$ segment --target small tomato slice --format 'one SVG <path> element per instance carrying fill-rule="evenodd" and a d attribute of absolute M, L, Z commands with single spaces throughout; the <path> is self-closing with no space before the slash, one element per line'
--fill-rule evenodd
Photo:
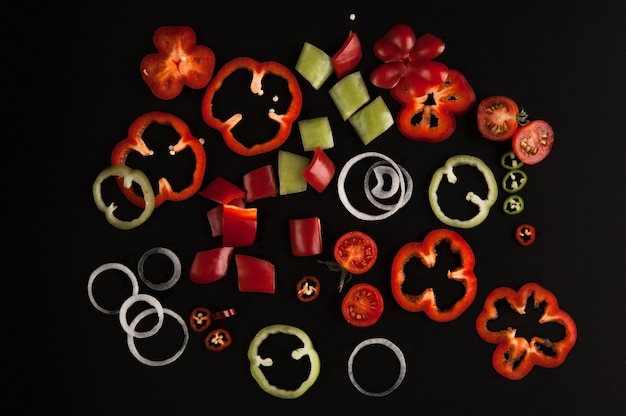
<path fill-rule="evenodd" d="M 333 55 L 332 60 L 335 73 L 339 79 L 352 71 L 362 59 L 362 50 L 359 38 L 356 33 L 351 31 L 341 48 Z"/>
<path fill-rule="evenodd" d="M 518 128 L 515 133 L 512 140 L 513 150 L 515 154 L 522 163 L 529 165 L 537 164 L 547 157 L 553 147 L 554 137 L 554 133 L 552 128 L 546 121 L 540 120 L 534 120 L 525 125 Z"/>
<path fill-rule="evenodd" d="M 384 304 L 382 296 L 379 290 L 371 284 L 365 283 L 359 283 L 350 288 L 344 297 L 342 304 L 342 313 L 346 321 L 352 325 L 358 327 L 367 327 L 376 323 L 382 314 L 384 309 Z"/>
<path fill-rule="evenodd" d="M 365 233 L 358 231 L 351 231 L 341 236 L 337 241 L 334 248 L 334 256 L 337 263 L 347 271 L 353 274 L 363 274 L 372 268 L 377 259 L 378 253 L 377 245 L 373 239 Z"/>
<path fill-rule="evenodd" d="M 482 100 L 479 104 L 477 112 L 477 124 L 480 134 L 487 139 L 495 141 L 503 141 L 512 137 L 518 127 L 520 121 L 523 122 L 526 116 L 524 112 L 520 113 L 517 103 L 513 99 L 503 96 L 491 96 Z"/>

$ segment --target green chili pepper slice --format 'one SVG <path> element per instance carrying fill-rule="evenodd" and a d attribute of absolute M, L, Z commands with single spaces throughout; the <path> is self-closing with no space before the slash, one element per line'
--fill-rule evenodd
<path fill-rule="evenodd" d="M 508 197 L 504 200 L 503 208 L 504 212 L 509 215 L 516 215 L 520 213 L 524 210 L 524 201 L 522 197 L 518 195 L 512 195 Z"/>
<path fill-rule="evenodd" d="M 526 185 L 528 177 L 526 173 L 520 169 L 509 170 L 502 180 L 502 187 L 506 192 L 510 193 L 519 192 Z"/>
<path fill-rule="evenodd" d="M 501 161 L 501 166 L 508 170 L 512 170 L 521 168 L 524 164 L 516 155 L 513 150 L 507 152 L 502 156 Z"/>
<path fill-rule="evenodd" d="M 251 375 L 263 390 L 269 394 L 282 399 L 294 399 L 299 397 L 303 394 L 314 384 L 318 377 L 320 370 L 320 362 L 318 353 L 314 348 L 311 340 L 307 334 L 299 328 L 284 324 L 274 324 L 261 329 L 255 336 L 251 342 L 247 353 L 250 364 Z M 270 357 L 264 358 L 259 355 L 258 350 L 261 344 L 270 336 L 279 333 L 296 336 L 302 341 L 303 346 L 292 351 L 291 356 L 294 360 L 299 360 L 305 356 L 309 358 L 310 362 L 310 371 L 308 377 L 297 389 L 291 390 L 283 389 L 270 383 L 266 377 L 261 367 L 269 367 L 273 365 L 273 361 Z"/>
<path fill-rule="evenodd" d="M 92 191 L 94 200 L 99 210 L 104 213 L 107 220 L 110 224 L 117 228 L 125 230 L 132 229 L 144 223 L 151 215 L 155 207 L 155 195 L 149 179 L 142 171 L 133 169 L 126 165 L 113 165 L 102 170 L 93 183 Z M 122 220 L 116 217 L 114 212 L 118 206 L 113 203 L 106 205 L 102 197 L 102 192 L 101 185 L 104 180 L 113 176 L 123 178 L 123 187 L 130 188 L 134 182 L 139 185 L 142 191 L 143 197 L 145 203 L 143 212 L 135 219 L 128 221 Z"/>
<path fill-rule="evenodd" d="M 467 155 L 457 155 L 448 159 L 444 165 L 436 170 L 433 175 L 429 187 L 429 201 L 432 209 L 437 218 L 445 224 L 460 228 L 472 228 L 478 225 L 484 221 L 488 215 L 491 207 L 496 202 L 498 194 L 498 186 L 493 173 L 489 167 L 478 157 Z M 438 202 L 438 196 L 437 192 L 444 175 L 448 182 L 452 184 L 456 183 L 457 179 L 453 168 L 462 165 L 469 165 L 474 167 L 482 173 L 485 179 L 487 186 L 487 196 L 484 200 L 478 195 L 471 191 L 467 193 L 466 200 L 476 205 L 479 210 L 475 216 L 466 220 L 462 220 L 448 217 L 442 210 Z"/>

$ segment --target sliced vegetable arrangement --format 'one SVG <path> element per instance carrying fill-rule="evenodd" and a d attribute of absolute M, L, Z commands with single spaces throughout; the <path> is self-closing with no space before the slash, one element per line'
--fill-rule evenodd
<path fill-rule="evenodd" d="M 436 219 L 449 228 L 434 228 L 420 240 L 402 244 L 393 258 L 380 260 L 376 234 L 370 234 L 368 222 L 387 220 L 410 203 L 417 188 L 411 175 L 416 166 L 404 166 L 379 151 L 358 151 L 339 165 L 332 148 L 345 138 L 335 134 L 331 116 L 304 113 L 303 88 L 311 88 L 319 93 L 328 82 L 327 96 L 339 118 L 350 126 L 362 149 L 396 126 L 401 136 L 418 142 L 435 143 L 451 138 L 456 131 L 457 119 L 470 111 L 476 103 L 476 93 L 463 73 L 436 60 L 446 49 L 443 40 L 427 32 L 418 36 L 410 26 L 398 23 L 366 49 L 354 30 L 338 42 L 336 52 L 329 54 L 306 40 L 291 64 L 237 56 L 219 67 L 215 74 L 216 57 L 205 39 L 197 45 L 194 31 L 188 26 L 162 26 L 153 33 L 157 53 L 147 55 L 140 64 L 141 76 L 157 99 L 172 100 L 186 87 L 205 90 L 198 108 L 206 125 L 215 130 L 235 156 L 249 158 L 273 152 L 275 163 L 262 162 L 236 177 L 213 172 L 209 178 L 203 139 L 195 138 L 185 121 L 172 114 L 156 111 L 140 115 L 128 128 L 128 136 L 112 147 L 111 166 L 102 169 L 91 187 L 94 203 L 112 226 L 127 232 L 145 223 L 162 204 L 196 198 L 208 204 L 205 218 L 198 219 L 210 228 L 206 248 L 197 250 L 187 268 L 189 281 L 195 285 L 210 285 L 235 275 L 237 291 L 248 296 L 271 296 L 285 290 L 278 276 L 284 266 L 269 255 L 252 255 L 244 250 L 263 242 L 266 217 L 273 215 L 257 202 L 268 199 L 280 200 L 298 193 L 323 194 L 336 185 L 337 202 L 353 217 L 364 222 L 362 229 L 341 230 L 333 245 L 324 244 L 324 237 L 341 226 L 328 227 L 322 217 L 293 215 L 272 238 L 288 237 L 287 251 L 312 269 L 288 271 L 293 279 L 288 292 L 303 305 L 318 299 L 326 277 L 312 270 L 316 262 L 326 265 L 330 272 L 339 272 L 338 296 L 330 297 L 353 332 L 377 324 L 381 331 L 386 292 L 373 283 L 374 265 L 384 272 L 396 304 L 405 312 L 422 312 L 432 321 L 449 323 L 468 311 L 478 294 L 478 279 L 474 270 L 477 255 L 461 233 L 484 223 L 499 198 L 498 184 L 490 163 L 506 171 L 499 184 L 507 196 L 499 201 L 505 214 L 518 215 L 524 210 L 524 200 L 518 192 L 525 190 L 529 179 L 526 167 L 543 161 L 553 149 L 554 131 L 545 120 L 531 120 L 512 98 L 497 94 L 483 99 L 477 107 L 476 122 L 480 136 L 496 143 L 511 140 L 512 149 L 495 162 L 468 154 L 453 155 L 432 172 L 425 196 Z M 217 309 L 195 305 L 185 322 L 177 313 L 162 306 L 155 296 L 139 293 L 139 283 L 132 269 L 118 263 L 107 263 L 94 270 L 87 285 L 91 304 L 103 313 L 118 314 L 131 352 L 141 363 L 152 366 L 171 364 L 183 353 L 189 339 L 188 328 L 202 334 L 206 350 L 217 353 L 246 338 L 233 326 L 222 325 L 222 319 L 236 316 L 235 308 Z M 504 287 L 494 289 L 486 299 L 475 328 L 482 339 L 497 346 L 491 361 L 497 373 L 515 381 L 526 376 L 534 366 L 553 368 L 562 364 L 576 341 L 576 327 L 572 318 L 559 308 L 554 295 L 536 283 L 529 283 L 517 291 Z M 247 354 L 251 376 L 263 391 L 280 399 L 296 399 L 309 390 L 320 376 L 321 360 L 308 333 L 298 327 L 281 323 L 262 327 L 250 341 Z M 357 345 L 348 361 L 348 377 L 358 392 L 371 397 L 384 397 L 397 389 L 407 373 L 406 361 L 399 346 L 385 338 L 370 338 Z M 144 137 L 152 123 L 172 128 L 178 138 L 164 147 L 172 158 L 184 151 L 193 155 L 193 166 L 189 168 L 190 183 L 177 190 L 168 177 L 150 177 L 135 167 L 134 156 L 148 158 L 154 155 L 156 138 Z M 363 347 L 378 343 L 392 350 L 400 362 L 400 374 L 391 387 L 377 393 L 361 387 L 353 372 L 354 357 Z M 276 385 L 271 376 L 274 360 L 263 353 L 262 343 L 273 340 L 276 334 L 298 338 L 301 346 L 289 352 L 295 366 L 307 362 L 309 375 L 293 389 Z M 565 336 L 558 340 L 537 337 L 527 340 L 504 322 L 502 331 L 493 329 L 501 301 L 507 302 L 515 312 L 523 315 L 528 307 L 543 308 L 540 323 L 555 322 L 564 328 Z M 141 281 L 155 291 L 172 290 L 181 274 L 180 260 L 168 249 L 160 247 L 145 253 L 138 266 Z M 241 124 L 249 122 L 246 113 L 222 108 L 223 96 L 245 73 L 249 82 L 239 87 L 275 128 L 270 136 L 241 137 Z M 139 352 L 134 340 L 155 335 L 167 317 L 177 320 L 183 328 L 183 341 L 179 350 L 165 360 L 148 359 Z M 100 307 L 92 290 L 95 278 L 110 268 L 124 274 L 131 280 L 132 292 L 118 309 Z M 465 218 L 450 214 L 441 193 L 457 185 L 463 167 L 475 169 L 484 179 L 484 190 L 467 190 L 456 205 L 468 205 L 475 213 Z M 460 286 L 462 294 L 444 306 L 439 286 L 416 284 L 423 276 L 414 269 L 416 259 L 424 269 L 442 270 L 444 246 L 458 259 L 456 264 L 441 273 L 440 282 Z M 114 178 L 121 192 L 141 213 L 131 220 L 115 216 L 116 202 L 109 202 L 101 187 L 107 178 Z M 158 252 L 172 260 L 174 271 L 169 281 L 157 284 L 144 277 L 144 259 Z M 515 240 L 524 247 L 534 244 L 536 231 L 528 222 L 515 228 Z M 368 74 L 358 66 L 369 52 L 382 62 Z M 142 302 L 151 306 L 129 323 L 126 314 L 131 305 Z M 302 153 L 283 147 L 287 139 L 300 134 Z M 348 181 L 359 163 L 372 158 L 361 179 Z M 138 331 L 140 320 L 155 314 L 157 323 L 148 331 Z M 287 87 L 279 92 L 272 91 L 268 78 L 278 78 Z M 387 97 L 400 105 L 395 117 L 386 104 Z M 334 262 L 322 259 L 331 246 Z M 355 274 L 363 279 L 352 283 Z"/>

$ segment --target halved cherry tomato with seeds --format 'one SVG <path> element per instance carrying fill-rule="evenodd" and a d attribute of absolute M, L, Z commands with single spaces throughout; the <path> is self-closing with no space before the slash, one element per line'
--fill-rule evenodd
<path fill-rule="evenodd" d="M 384 304 L 382 296 L 379 290 L 373 285 L 366 283 L 359 283 L 352 287 L 346 294 L 342 302 L 342 313 L 346 321 L 354 326 L 361 327 L 367 327 L 376 323 L 382 314 L 384 309 Z"/>
<path fill-rule="evenodd" d="M 205 338 L 205 347 L 210 351 L 216 352 L 221 351 L 228 347 L 232 342 L 231 334 L 228 330 L 219 328 L 221 329 L 215 329 L 209 332 Z"/>
<path fill-rule="evenodd" d="M 315 299 L 319 296 L 320 290 L 320 282 L 316 277 L 312 276 L 304 276 L 297 282 L 296 287 L 296 291 L 297 297 L 300 301 L 305 302 L 309 302 Z"/>
<path fill-rule="evenodd" d="M 362 274 L 371 269 L 377 259 L 378 253 L 378 249 L 376 243 L 371 237 L 364 233 L 359 231 L 350 231 L 339 238 L 336 243 L 334 249 L 334 255 L 336 262 L 350 273 L 355 274 Z"/>
<path fill-rule="evenodd" d="M 535 120 L 527 124 L 518 128 L 513 137 L 512 145 L 515 154 L 524 164 L 531 165 L 538 163 L 547 157 L 553 147 L 554 137 L 554 133 L 550 124 L 542 120 Z"/>
<path fill-rule="evenodd" d="M 478 129 L 482 136 L 490 140 L 497 141 L 503 141 L 512 137 L 520 124 L 526 123 L 527 114 L 522 110 L 520 113 L 517 103 L 511 98 L 504 96 L 491 96 L 482 100 L 478 106 L 477 115 L 477 121 Z"/>

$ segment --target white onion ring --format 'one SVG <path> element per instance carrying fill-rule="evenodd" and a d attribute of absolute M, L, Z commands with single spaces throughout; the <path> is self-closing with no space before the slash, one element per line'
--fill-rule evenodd
<path fill-rule="evenodd" d="M 134 273 L 126 266 L 120 263 L 105 263 L 94 270 L 89 277 L 87 288 L 89 298 L 93 306 L 98 310 L 106 314 L 115 314 L 119 313 L 120 309 L 106 309 L 98 304 L 93 294 L 93 283 L 96 277 L 106 270 L 114 269 L 122 272 L 127 275 L 132 285 L 132 294 L 133 296 L 138 294 L 139 288 L 137 279 Z"/>
<path fill-rule="evenodd" d="M 404 206 L 411 199 L 413 188 L 413 182 L 411 176 L 405 168 L 399 165 L 398 166 L 402 172 L 402 181 L 399 176 L 397 171 L 392 167 L 386 164 L 382 160 L 371 165 L 366 173 L 364 181 L 364 192 L 369 202 L 376 207 L 382 210 L 398 209 Z M 394 205 L 381 203 L 376 199 L 388 199 L 396 195 L 400 186 L 403 180 L 405 184 L 405 192 L 401 207 Z M 389 175 L 392 182 L 389 190 L 384 190 L 384 181 L 382 178 L 385 174 Z M 372 172 L 376 178 L 377 182 L 373 189 L 369 189 L 369 181 Z"/>
<path fill-rule="evenodd" d="M 135 343 L 135 337 L 128 333 L 127 338 L 128 347 L 133 356 L 142 363 L 149 366 L 163 366 L 172 363 L 180 357 L 184 351 L 188 343 L 189 337 L 189 333 L 185 321 L 176 313 L 170 309 L 163 307 L 162 312 L 176 319 L 182 327 L 184 334 L 184 340 L 179 350 L 169 358 L 162 360 L 151 360 L 141 355 L 138 350 Z M 140 312 L 130 324 L 131 331 L 134 332 L 137 325 L 142 319 L 151 314 L 158 313 L 158 309 L 152 308 Z"/>
<path fill-rule="evenodd" d="M 153 290 L 162 291 L 169 289 L 175 285 L 181 276 L 181 264 L 179 259 L 174 252 L 166 248 L 160 247 L 155 247 L 145 252 L 141 257 L 138 264 L 138 272 L 139 276 L 144 283 Z M 144 266 L 146 259 L 154 254 L 161 254 L 169 258 L 172 262 L 174 269 L 171 278 L 167 281 L 158 284 L 150 281 L 144 276 Z"/>
<path fill-rule="evenodd" d="M 364 152 L 349 159 L 343 167 L 338 176 L 337 188 L 340 201 L 349 212 L 358 219 L 369 221 L 373 221 L 386 219 L 392 215 L 405 205 L 408 199 L 407 195 L 411 196 L 413 185 L 409 175 L 403 172 L 407 172 L 387 156 L 378 152 Z M 365 213 L 355 208 L 350 202 L 346 193 L 345 186 L 345 180 L 350 169 L 359 161 L 368 157 L 372 157 L 382 159 L 392 167 L 398 178 L 403 177 L 404 180 L 399 181 L 400 194 L 398 201 L 394 204 L 385 205 L 384 212 L 377 215 Z M 369 200 L 372 196 L 366 181 L 366 194 Z"/>
<path fill-rule="evenodd" d="M 391 341 L 385 338 L 370 338 L 363 341 L 356 346 L 349 357 L 348 364 L 348 373 L 350 380 L 356 389 L 363 394 L 372 397 L 383 397 L 393 392 L 402 382 L 406 374 L 406 360 L 401 350 Z M 379 344 L 387 347 L 392 350 L 398 359 L 400 365 L 400 369 L 398 377 L 392 386 L 381 392 L 371 392 L 364 389 L 359 385 L 354 376 L 353 369 L 353 362 L 356 355 L 361 349 L 369 345 L 373 345 L 375 344 Z"/>
<path fill-rule="evenodd" d="M 160 302 L 153 296 L 146 294 L 135 294 L 124 301 L 119 312 L 119 319 L 123 329 L 130 336 L 138 338 L 146 338 L 155 334 L 159 331 L 162 326 L 164 318 L 164 310 Z M 127 313 L 129 308 L 135 303 L 141 301 L 150 304 L 156 311 L 158 318 L 158 320 L 154 327 L 146 331 L 136 331 L 133 326 L 128 324 L 127 319 Z"/>

